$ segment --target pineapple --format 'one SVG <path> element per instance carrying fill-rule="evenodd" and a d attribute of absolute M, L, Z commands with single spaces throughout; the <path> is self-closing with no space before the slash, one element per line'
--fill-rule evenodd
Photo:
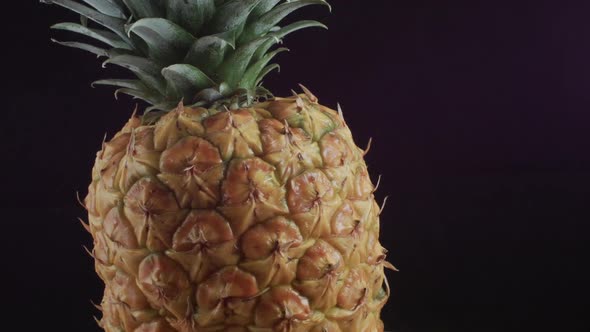
<path fill-rule="evenodd" d="M 269 332 L 273 331 L 354 332 L 384 331 L 380 313 L 390 294 L 383 268 L 394 268 L 385 259 L 386 251 L 379 242 L 379 209 L 364 159 L 364 151 L 356 146 L 341 113 L 321 105 L 309 90 L 284 98 L 275 97 L 260 84 L 265 76 L 278 67 L 271 59 L 287 49 L 273 47 L 296 29 L 324 26 L 316 21 L 299 21 L 283 27 L 278 25 L 285 16 L 307 5 L 330 5 L 322 0 L 85 0 L 81 3 L 71 0 L 42 0 L 66 8 L 81 15 L 81 23 L 58 23 L 52 28 L 80 34 L 100 42 L 102 47 L 80 42 L 55 42 L 90 52 L 132 72 L 136 79 L 104 79 L 93 84 L 117 86 L 119 92 L 144 100 L 149 104 L 140 118 L 136 114 L 98 151 L 85 204 L 90 222 L 86 226 L 94 241 L 92 252 L 97 273 L 105 284 L 99 326 L 111 332 L 226 331 Z"/>

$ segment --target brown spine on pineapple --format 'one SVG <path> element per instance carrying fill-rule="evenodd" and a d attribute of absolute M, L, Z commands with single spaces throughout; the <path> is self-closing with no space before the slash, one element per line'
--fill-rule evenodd
<path fill-rule="evenodd" d="M 380 332 L 384 330 L 379 314 L 389 295 L 384 275 L 385 251 L 379 243 L 379 210 L 361 149 L 356 146 L 341 114 L 318 104 L 315 97 L 308 93 L 288 98 L 279 98 L 244 109 L 219 111 L 180 106 L 151 126 L 143 126 L 135 117 L 98 152 L 88 196 L 85 201 L 89 214 L 97 272 L 106 285 L 103 300 L 101 326 L 107 331 L 160 332 L 177 331 L 245 331 Z"/>

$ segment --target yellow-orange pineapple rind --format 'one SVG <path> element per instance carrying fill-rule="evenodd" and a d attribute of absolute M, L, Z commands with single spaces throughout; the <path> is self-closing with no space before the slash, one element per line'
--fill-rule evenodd
<path fill-rule="evenodd" d="M 107 331 L 153 332 L 176 331 L 251 331 L 382 332 L 384 326 L 378 315 L 389 294 L 384 289 L 385 251 L 379 242 L 379 208 L 373 197 L 373 188 L 361 150 L 355 144 L 349 129 L 339 113 L 318 104 L 316 98 L 308 93 L 288 98 L 279 98 L 244 109 L 219 111 L 180 106 L 151 126 L 142 126 L 135 116 L 98 152 L 85 204 L 89 214 L 89 228 L 94 239 L 93 253 L 98 274 L 105 283 L 100 324 Z"/>

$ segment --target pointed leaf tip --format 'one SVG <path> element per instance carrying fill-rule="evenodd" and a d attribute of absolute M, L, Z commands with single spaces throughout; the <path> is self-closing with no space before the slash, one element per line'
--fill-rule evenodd
<path fill-rule="evenodd" d="M 132 50 L 130 46 L 126 43 L 116 34 L 108 31 L 96 29 L 89 28 L 81 24 L 66 22 L 54 24 L 50 27 L 51 29 L 62 30 L 77 33 L 86 36 L 115 48 L 125 49 Z"/>
<path fill-rule="evenodd" d="M 298 0 L 294 1 L 290 1 L 282 3 L 264 14 L 246 27 L 240 39 L 240 43 L 245 43 L 250 41 L 271 31 L 286 17 L 292 13 L 303 7 L 311 5 L 329 5 L 323 0 Z"/>
<path fill-rule="evenodd" d="M 253 61 L 257 61 L 261 59 L 276 42 L 277 37 L 279 41 L 283 38 L 292 33 L 299 30 L 312 27 L 324 27 L 326 26 L 316 21 L 308 20 L 303 21 L 299 21 L 286 26 L 279 29 L 268 34 L 267 36 L 274 36 L 275 38 L 268 41 L 256 51 L 253 57 Z"/>
<path fill-rule="evenodd" d="M 94 54 L 98 57 L 104 56 L 102 57 L 104 57 L 108 56 L 108 52 L 105 50 L 88 44 L 76 42 L 63 42 L 52 38 L 51 41 L 60 45 L 68 47 L 80 49 Z"/>
<path fill-rule="evenodd" d="M 260 72 L 260 73 L 255 83 L 255 86 L 260 87 L 261 84 L 262 86 L 262 82 L 265 77 L 273 71 L 276 70 L 278 71 L 276 72 L 280 72 L 281 67 L 277 64 L 271 64 L 267 66 Z"/>
<path fill-rule="evenodd" d="M 129 43 L 130 42 L 124 31 L 125 20 L 120 18 L 110 16 L 93 9 L 92 8 L 71 0 L 50 0 L 50 4 L 55 4 L 63 7 L 97 23 L 107 28 L 115 33 L 120 36 L 122 40 Z"/>
<path fill-rule="evenodd" d="M 286 48 L 280 48 L 267 54 L 262 58 L 251 65 L 249 67 L 243 76 L 238 86 L 245 89 L 254 89 L 258 84 L 265 76 L 261 76 L 261 75 L 267 66 L 270 61 L 277 55 L 283 52 L 290 51 Z M 280 71 L 280 67 L 274 67 L 270 70 L 277 69 Z M 265 75 L 269 73 L 271 71 L 266 71 Z"/>

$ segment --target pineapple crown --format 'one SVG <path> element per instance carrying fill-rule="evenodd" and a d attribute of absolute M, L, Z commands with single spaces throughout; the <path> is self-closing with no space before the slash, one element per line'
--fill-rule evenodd
<path fill-rule="evenodd" d="M 286 16 L 300 8 L 310 5 L 330 5 L 324 0 L 109 0 L 83 0 L 84 4 L 71 0 L 40 0 L 44 3 L 59 5 L 81 15 L 80 23 L 57 23 L 51 28 L 77 33 L 102 43 L 102 47 L 75 41 L 52 41 L 65 46 L 81 49 L 106 58 L 103 65 L 114 64 L 131 71 L 137 79 L 106 79 L 95 81 L 93 85 L 108 85 L 117 87 L 115 95 L 122 93 L 145 101 L 151 105 L 145 114 L 155 110 L 165 113 L 181 102 L 196 106 L 212 107 L 222 105 L 237 107 L 246 106 L 259 99 L 273 96 L 261 86 L 262 78 L 280 66 L 271 62 L 276 55 L 288 49 L 284 48 L 272 49 L 286 35 L 301 29 L 311 27 L 327 28 L 317 21 L 303 20 L 283 27 L 277 26 Z"/>

